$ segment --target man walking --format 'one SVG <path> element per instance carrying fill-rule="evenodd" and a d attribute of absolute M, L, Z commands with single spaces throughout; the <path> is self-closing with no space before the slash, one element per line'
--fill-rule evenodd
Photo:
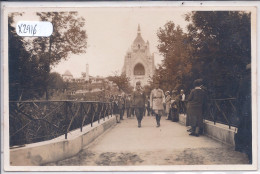
<path fill-rule="evenodd" d="M 151 103 L 150 105 L 152 109 L 155 114 L 156 117 L 157 127 L 160 127 L 160 120 L 163 113 L 164 108 L 163 103 L 165 103 L 165 98 L 163 90 L 159 89 L 159 83 L 157 80 L 155 83 L 155 89 L 152 90 L 150 96 L 150 103 Z"/>
<path fill-rule="evenodd" d="M 143 115 L 145 108 L 145 100 L 146 98 L 144 93 L 141 88 L 141 83 L 138 81 L 136 84 L 136 89 L 133 94 L 133 105 L 135 109 L 135 110 L 136 117 L 138 121 L 138 125 L 139 129 L 141 127 L 141 123 L 143 116 Z"/>

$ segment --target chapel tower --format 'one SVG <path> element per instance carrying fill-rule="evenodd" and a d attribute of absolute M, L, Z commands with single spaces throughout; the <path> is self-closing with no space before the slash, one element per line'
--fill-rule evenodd
<path fill-rule="evenodd" d="M 145 42 L 141 36 L 141 32 L 140 25 L 138 25 L 137 34 L 137 35 L 129 50 L 127 52 L 125 56 L 123 70 L 122 68 L 122 73 L 125 73 L 128 78 L 130 78 L 130 84 L 135 87 L 136 81 L 140 81 L 142 86 L 148 85 L 151 79 L 154 74 L 155 67 L 154 64 L 154 55 L 150 53 L 149 42 Z"/>

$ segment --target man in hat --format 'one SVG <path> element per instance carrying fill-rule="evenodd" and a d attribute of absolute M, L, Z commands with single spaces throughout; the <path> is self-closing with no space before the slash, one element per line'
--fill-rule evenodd
<path fill-rule="evenodd" d="M 165 98 L 163 90 L 159 89 L 159 81 L 156 81 L 155 84 L 155 89 L 152 90 L 150 96 L 150 105 L 152 109 L 155 114 L 156 117 L 157 127 L 160 127 L 160 120 L 163 113 L 164 108 L 163 104 L 165 103 Z"/>
<path fill-rule="evenodd" d="M 138 121 L 138 125 L 139 129 L 141 127 L 141 123 L 143 116 L 143 115 L 145 108 L 145 102 L 146 98 L 145 94 L 142 89 L 141 86 L 141 84 L 139 80 L 136 84 L 136 89 L 133 94 L 133 105 L 135 109 L 135 111 L 136 117 Z"/>

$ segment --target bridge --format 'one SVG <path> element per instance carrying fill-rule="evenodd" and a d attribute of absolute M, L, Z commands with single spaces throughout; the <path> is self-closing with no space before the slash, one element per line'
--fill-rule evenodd
<path fill-rule="evenodd" d="M 239 152 L 234 151 L 234 148 L 214 140 L 206 136 L 194 137 L 189 135 L 185 126 L 178 123 L 167 120 L 163 117 L 161 121 L 161 127 L 157 128 L 156 125 L 155 117 L 151 116 L 150 117 L 146 116 L 143 120 L 141 129 L 137 127 L 137 120 L 134 118 L 129 118 L 122 121 L 106 132 L 90 145 L 86 147 L 79 153 L 75 156 L 55 163 L 51 163 L 46 165 L 69 166 L 73 165 L 78 166 L 80 165 L 85 166 L 96 166 L 141 165 L 183 165 L 224 164 L 249 164 L 246 155 Z"/>
<path fill-rule="evenodd" d="M 104 132 L 93 141 L 80 149 L 80 151 L 63 159 L 47 163 L 40 163 L 35 165 L 60 166 L 122 166 L 145 165 L 197 165 L 208 164 L 212 165 L 217 164 L 248 164 L 248 160 L 247 155 L 234 150 L 234 146 L 226 144 L 204 135 L 197 137 L 189 136 L 189 132 L 187 132 L 187 127 L 179 122 L 173 122 L 162 116 L 161 123 L 161 127 L 157 128 L 154 116 L 145 116 L 142 122 L 142 127 L 138 129 L 136 117 L 128 118 L 124 115 L 124 120 L 117 124 L 113 119 L 115 120 L 110 103 L 71 101 L 63 101 L 43 102 L 32 101 L 23 103 L 15 102 L 10 102 L 10 108 L 13 109 L 9 116 L 14 120 L 15 114 L 22 115 L 27 118 L 27 122 L 21 127 L 11 131 L 10 134 L 11 139 L 10 142 L 14 144 L 10 150 L 16 152 L 24 148 L 21 140 L 30 135 L 34 134 L 34 138 L 29 138 L 27 143 L 37 144 L 36 140 L 52 141 L 55 136 L 59 139 L 65 140 L 80 133 L 87 126 L 92 127 L 93 125 L 97 127 L 108 121 L 113 122 Z M 41 136 L 37 135 L 43 127 L 47 128 L 45 135 L 51 132 L 51 136 Z M 231 125 L 224 125 L 228 130 Z M 36 120 L 29 120 L 29 112 L 31 118 Z M 42 137 L 49 137 L 46 139 L 42 139 Z M 46 118 L 51 115 L 50 119 Z M 73 130 L 77 130 L 76 134 Z"/>

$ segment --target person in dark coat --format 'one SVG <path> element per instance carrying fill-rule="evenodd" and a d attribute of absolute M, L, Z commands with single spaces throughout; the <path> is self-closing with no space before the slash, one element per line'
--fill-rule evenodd
<path fill-rule="evenodd" d="M 146 108 L 148 117 L 149 116 L 151 115 L 150 102 L 150 98 L 148 95 L 146 101 Z"/>
<path fill-rule="evenodd" d="M 191 90 L 190 94 L 188 98 L 188 105 L 187 112 L 189 119 L 189 124 L 191 127 L 191 131 L 190 135 L 197 136 L 199 136 L 199 132 L 202 127 L 203 129 L 203 115 L 205 111 L 206 107 L 206 96 L 205 91 L 201 88 L 202 84 L 202 79 L 198 79 L 194 81 L 194 86 L 195 88 Z"/>
<path fill-rule="evenodd" d="M 249 162 L 251 165 L 252 161 L 252 120 L 251 91 L 251 64 L 248 64 L 246 68 L 246 72 L 244 76 L 240 81 L 240 83 L 237 96 L 238 105 L 237 106 L 239 119 L 238 130 L 235 136 L 235 150 L 238 151 L 246 153 L 248 156 Z"/>
<path fill-rule="evenodd" d="M 118 100 L 118 106 L 120 118 L 120 120 L 123 120 L 124 111 L 125 107 L 125 103 L 124 99 L 122 95 L 119 95 Z"/>
<path fill-rule="evenodd" d="M 118 123 L 120 123 L 119 108 L 119 103 L 118 96 L 115 96 L 113 99 L 113 113 L 116 117 L 117 124 Z"/>
<path fill-rule="evenodd" d="M 141 83 L 138 81 L 136 84 L 136 89 L 133 94 L 133 105 L 135 109 L 135 110 L 136 117 L 138 121 L 138 125 L 139 129 L 141 127 L 141 123 L 143 116 L 143 115 L 145 108 L 145 103 L 146 97 L 144 92 L 141 88 Z"/>
<path fill-rule="evenodd" d="M 175 90 L 172 91 L 171 104 L 171 110 L 170 115 L 171 115 L 170 117 L 173 122 L 175 122 L 179 121 L 178 111 L 179 107 L 179 96 L 177 95 L 177 91 Z"/>
<path fill-rule="evenodd" d="M 127 118 L 130 118 L 131 117 L 132 103 L 131 94 L 129 94 L 126 99 L 125 101 L 125 105 L 127 114 Z"/>

